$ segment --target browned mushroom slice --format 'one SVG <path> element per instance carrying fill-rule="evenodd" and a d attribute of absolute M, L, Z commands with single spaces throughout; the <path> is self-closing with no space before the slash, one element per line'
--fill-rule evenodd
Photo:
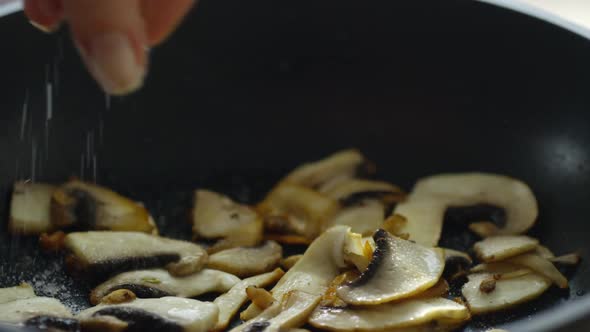
<path fill-rule="evenodd" d="M 266 230 L 272 233 L 301 235 L 306 238 L 311 239 L 315 238 L 327 225 L 329 221 L 339 208 L 338 203 L 333 199 L 308 188 L 299 185 L 287 183 L 282 183 L 270 192 L 264 200 L 257 208 L 263 219 Z"/>
<path fill-rule="evenodd" d="M 406 298 L 419 293 L 431 287 L 438 282 L 444 268 L 444 255 L 441 249 L 429 248 L 395 237 L 380 229 L 374 235 L 376 246 L 371 262 L 367 268 L 358 279 L 342 286 L 338 290 L 339 297 L 347 303 L 358 305 L 372 305 Z"/>
<path fill-rule="evenodd" d="M 81 312 L 76 316 L 84 326 L 87 319 L 93 321 L 98 317 L 103 317 L 108 316 L 117 318 L 109 324 L 108 322 L 102 326 L 105 331 L 112 331 L 116 328 L 121 328 L 121 321 L 128 324 L 130 330 L 137 331 L 174 331 L 197 332 L 205 332 L 210 330 L 215 326 L 218 316 L 219 310 L 215 304 L 210 302 L 202 302 L 197 300 L 175 297 L 164 297 L 155 299 L 135 299 L 131 301 L 114 305 L 102 303 Z"/>
<path fill-rule="evenodd" d="M 248 206 L 236 203 L 226 196 L 207 190 L 196 190 L 194 196 L 194 206 L 192 214 L 193 220 L 193 233 L 196 238 L 219 239 L 224 239 L 217 246 L 217 251 L 223 249 L 235 246 L 256 246 L 262 239 L 263 226 L 261 220 L 255 211 Z"/>
<path fill-rule="evenodd" d="M 452 279 L 464 275 L 469 268 L 473 263 L 472 258 L 466 253 L 459 251 L 447 248 L 443 248 L 445 260 L 444 277 Z"/>
<path fill-rule="evenodd" d="M 481 173 L 465 173 L 463 174 L 447 174 L 437 175 L 422 179 L 417 182 L 407 200 L 397 205 L 395 212 L 409 218 L 405 230 L 410 235 L 410 239 L 425 245 L 436 245 L 440 236 L 443 220 L 448 209 L 459 211 L 469 209 L 469 213 L 462 213 L 460 217 L 453 219 L 466 219 L 470 222 L 485 222 L 473 228 L 480 236 L 505 235 L 511 235 L 523 233 L 533 225 L 538 215 L 538 209 L 537 202 L 530 188 L 524 183 L 515 179 L 500 175 Z M 498 222 L 504 224 L 499 226 L 490 222 L 491 215 L 499 210 L 501 211 Z"/>
<path fill-rule="evenodd" d="M 24 182 L 16 182 L 14 185 L 11 199 L 10 208 L 9 229 L 12 233 L 29 235 L 32 234 L 38 234 L 51 231 L 54 227 L 51 222 L 50 209 L 51 197 L 56 187 L 47 184 Z"/>
<path fill-rule="evenodd" d="M 558 287 L 563 288 L 568 288 L 568 281 L 566 277 L 554 266 L 552 262 L 542 257 L 535 254 L 523 254 L 518 256 L 512 257 L 504 261 L 510 263 L 528 268 L 549 279 L 553 281 Z"/>
<path fill-rule="evenodd" d="M 281 301 L 275 303 L 263 311 L 256 317 L 249 321 L 231 330 L 232 332 L 249 331 L 254 331 L 277 332 L 282 331 L 301 326 L 306 323 L 308 317 L 320 301 L 321 296 L 309 294 L 301 291 L 290 291 L 282 297 Z"/>
<path fill-rule="evenodd" d="M 267 241 L 262 245 L 255 247 L 241 247 L 223 250 L 209 256 L 208 267 L 227 272 L 240 277 L 246 277 L 272 271 L 280 262 L 282 255 L 282 247 L 273 241 Z"/>
<path fill-rule="evenodd" d="M 170 273 L 177 276 L 185 276 L 199 271 L 206 264 L 208 256 L 205 250 L 196 244 L 189 242 L 165 238 L 144 233 L 136 232 L 89 231 L 91 232 L 76 232 L 68 234 L 65 239 L 64 246 L 71 254 L 67 257 L 68 268 L 73 272 L 87 272 L 91 275 L 97 276 L 124 271 L 165 266 Z"/>
<path fill-rule="evenodd" d="M 446 331 L 453 327 L 458 327 L 470 318 L 470 313 L 464 305 L 442 298 L 431 298 L 429 299 L 409 299 L 398 302 L 359 307 L 317 307 L 310 317 L 309 322 L 312 326 L 323 330 L 336 331 L 428 331 L 432 329 L 431 322 L 435 322 L 437 327 L 444 326 Z"/>
<path fill-rule="evenodd" d="M 316 188 L 336 178 L 349 178 L 355 176 L 366 162 L 364 157 L 358 150 L 344 150 L 333 154 L 321 160 L 301 165 L 288 174 L 283 181 L 301 185 L 307 187 Z"/>
<path fill-rule="evenodd" d="M 518 236 L 512 235 L 507 235 L 503 236 L 492 236 L 474 244 L 474 250 L 480 260 L 487 262 L 499 261 L 527 252 L 537 249 L 539 241 L 536 239 L 522 235 Z"/>
<path fill-rule="evenodd" d="M 244 279 L 233 287 L 226 293 L 216 298 L 214 302 L 219 308 L 219 317 L 214 330 L 218 331 L 223 330 L 229 325 L 230 321 L 242 305 L 246 302 L 247 298 L 246 289 L 251 286 L 260 287 L 265 287 L 271 285 L 282 277 L 284 273 L 280 268 L 274 269 L 274 271 Z"/>
<path fill-rule="evenodd" d="M 514 306 L 534 299 L 541 295 L 551 284 L 550 280 L 533 272 L 521 273 L 519 267 L 511 264 L 501 263 L 491 263 L 486 266 L 486 271 L 468 275 L 468 282 L 462 287 L 462 293 L 466 300 L 470 311 L 474 314 L 482 314 L 507 309 Z"/>
<path fill-rule="evenodd" d="M 73 180 L 57 188 L 53 193 L 51 204 L 51 221 L 57 227 L 64 227 L 73 226 L 83 229 L 144 232 L 157 234 L 157 228 L 147 210 L 141 205 L 106 188 L 94 184 Z"/>
<path fill-rule="evenodd" d="M 101 301 L 104 296 L 118 289 L 126 289 L 130 290 L 140 298 L 155 298 L 167 296 L 188 297 L 193 297 L 210 292 L 215 292 L 222 293 L 227 291 L 241 280 L 237 277 L 225 272 L 209 269 L 204 269 L 196 273 L 182 277 L 176 277 L 171 275 L 168 271 L 161 269 L 155 269 L 151 270 L 140 270 L 127 272 L 117 275 L 96 287 L 92 292 L 90 297 L 91 303 L 96 304 Z"/>
<path fill-rule="evenodd" d="M 37 297 L 30 285 L 24 283 L 18 286 L 6 288 L 0 288 L 0 322 L 14 324 L 32 326 L 37 326 L 44 322 L 50 327 L 59 321 L 63 323 L 76 323 L 71 321 L 71 312 L 59 301 L 53 298 L 43 297 Z"/>

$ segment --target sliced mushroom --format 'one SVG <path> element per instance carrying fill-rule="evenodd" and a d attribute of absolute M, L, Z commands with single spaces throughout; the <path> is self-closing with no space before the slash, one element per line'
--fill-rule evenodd
<path fill-rule="evenodd" d="M 299 185 L 288 183 L 281 183 L 267 195 L 263 202 L 258 205 L 257 209 L 263 218 L 265 229 L 271 233 L 288 234 L 300 235 L 313 240 L 327 226 L 329 221 L 339 208 L 337 201 L 308 188 Z"/>
<path fill-rule="evenodd" d="M 51 197 L 56 187 L 46 184 L 26 182 L 16 182 L 13 187 L 13 191 L 11 199 L 10 208 L 9 229 L 12 233 L 25 235 L 38 234 L 51 231 L 54 227 L 51 222 L 50 209 Z"/>
<path fill-rule="evenodd" d="M 282 247 L 273 241 L 266 241 L 263 245 L 256 247 L 241 247 L 228 249 L 212 254 L 209 258 L 208 267 L 227 272 L 240 277 L 247 277 L 271 271 L 279 265 L 282 255 Z"/>
<path fill-rule="evenodd" d="M 344 150 L 333 154 L 321 160 L 304 164 L 298 167 L 285 177 L 284 181 L 308 187 L 315 188 L 320 186 L 336 178 L 350 178 L 355 176 L 366 162 L 364 157 L 358 150 Z"/>
<path fill-rule="evenodd" d="M 482 314 L 505 309 L 534 299 L 541 295 L 552 283 L 546 278 L 533 273 L 522 274 L 519 276 L 508 278 L 499 277 L 494 278 L 495 275 L 500 275 L 509 273 L 518 269 L 513 265 L 498 263 L 494 263 L 495 269 L 491 271 L 468 275 L 468 282 L 462 287 L 462 293 L 466 300 L 470 311 L 474 314 Z M 492 291 L 485 293 L 480 289 L 482 282 L 491 278 L 495 279 L 494 287 Z"/>
<path fill-rule="evenodd" d="M 246 288 L 247 297 L 252 301 L 252 303 L 263 310 L 271 306 L 276 301 L 270 292 L 263 288 L 254 286 L 250 286 Z"/>
<path fill-rule="evenodd" d="M 553 252 L 548 248 L 545 246 L 539 244 L 534 252 L 538 255 L 542 257 L 547 259 L 551 259 L 555 258 L 555 256 Z"/>
<path fill-rule="evenodd" d="M 568 281 L 566 277 L 548 260 L 542 257 L 535 254 L 523 254 L 518 256 L 512 257 L 506 260 L 506 262 L 526 267 L 551 280 L 560 288 L 568 288 Z"/>
<path fill-rule="evenodd" d="M 500 261 L 510 257 L 516 256 L 520 254 L 534 250 L 538 247 L 539 240 L 526 236 L 504 235 L 506 236 L 494 236 L 486 238 L 474 244 L 474 250 L 479 259 L 485 262 L 491 262 Z"/>
<path fill-rule="evenodd" d="M 311 313 L 320 301 L 321 296 L 309 294 L 301 291 L 290 291 L 282 297 L 281 303 L 276 302 L 261 313 L 256 317 L 249 321 L 231 330 L 233 332 L 247 331 L 249 332 L 254 331 L 277 332 L 293 328 L 299 327 L 304 324 Z"/>
<path fill-rule="evenodd" d="M 349 228 L 342 226 L 336 226 L 324 232 L 308 247 L 303 256 L 278 282 L 271 292 L 275 298 L 279 299 L 285 294 L 292 290 L 300 290 L 315 295 L 323 295 L 331 281 L 340 273 L 340 269 L 345 267 L 343 249 L 346 237 L 349 233 Z"/>
<path fill-rule="evenodd" d="M 377 247 L 374 252 L 371 262 L 368 267 L 357 280 L 342 286 L 338 289 L 338 296 L 347 303 L 358 305 L 372 305 L 406 298 L 419 293 L 431 287 L 438 282 L 444 268 L 444 255 L 441 249 L 428 248 L 393 236 L 381 229 L 375 233 L 374 238 Z"/>
<path fill-rule="evenodd" d="M 194 195 L 193 222 L 193 233 L 196 238 L 217 239 L 222 239 L 221 243 L 217 245 L 217 250 L 237 246 L 254 246 L 260 243 L 262 239 L 263 226 L 262 221 L 254 210 L 245 205 L 239 204 L 233 201 L 229 197 L 207 190 L 196 190 Z"/>
<path fill-rule="evenodd" d="M 114 305 L 100 304 L 80 312 L 76 317 L 83 322 L 88 319 L 92 320 L 97 317 L 106 316 L 114 317 L 128 324 L 128 329 L 135 331 L 171 331 L 204 332 L 208 331 L 215 326 L 217 319 L 219 310 L 215 304 L 210 302 L 202 302 L 197 300 L 175 297 L 165 297 L 154 299 L 136 299 L 130 302 Z M 105 331 L 111 331 L 115 328 L 119 328 L 121 323 L 116 323 L 114 327 L 104 325 Z"/>
<path fill-rule="evenodd" d="M 337 200 L 344 206 L 349 206 L 370 199 L 375 199 L 389 204 L 401 201 L 405 198 L 405 193 L 398 187 L 386 182 L 362 179 L 350 178 L 345 178 L 340 181 L 331 182 L 318 189 L 319 192 Z"/>
<path fill-rule="evenodd" d="M 218 331 L 223 330 L 227 327 L 231 319 L 242 305 L 246 302 L 247 298 L 246 290 L 249 286 L 262 287 L 268 286 L 280 279 L 285 273 L 280 269 L 275 269 L 274 271 L 245 279 L 235 285 L 226 293 L 216 298 L 214 302 L 219 308 L 219 316 L 214 330 Z"/>
<path fill-rule="evenodd" d="M 176 276 L 185 276 L 199 271 L 206 264 L 208 256 L 205 250 L 196 244 L 190 242 L 170 239 L 144 233 L 132 232 L 92 231 L 88 232 L 76 232 L 68 234 L 64 242 L 65 248 L 71 252 L 66 261 L 68 268 L 73 272 L 87 272 L 91 275 L 100 276 L 116 272 L 165 266 L 170 273 Z"/>
<path fill-rule="evenodd" d="M 18 286 L 0 289 L 0 322 L 15 324 L 27 324 L 27 321 L 31 320 L 27 325 L 34 326 L 34 321 L 42 321 L 41 317 L 71 318 L 71 312 L 57 299 L 45 297 L 37 297 L 30 285 L 24 283 Z"/>
<path fill-rule="evenodd" d="M 215 292 L 222 293 L 227 291 L 241 280 L 237 277 L 225 272 L 209 269 L 204 269 L 196 273 L 183 277 L 176 277 L 171 275 L 168 271 L 160 269 L 155 269 L 151 270 L 141 270 L 126 272 L 118 275 L 97 286 L 92 292 L 90 297 L 91 303 L 96 304 L 100 302 L 104 296 L 118 289 L 127 289 L 131 291 L 141 298 L 154 298 L 167 296 L 188 297 L 193 297 L 210 292 Z"/>
<path fill-rule="evenodd" d="M 292 255 L 285 258 L 281 260 L 281 267 L 286 270 L 288 270 L 296 264 L 303 256 L 303 254 L 300 254 L 296 255 Z"/>
<path fill-rule="evenodd" d="M 579 254 L 577 253 L 570 253 L 572 254 L 568 254 L 548 259 L 553 263 L 555 264 L 572 265 L 576 265 L 580 262 L 581 258 Z"/>
<path fill-rule="evenodd" d="M 329 229 L 316 238 L 307 249 L 304 254 L 292 268 L 282 277 L 271 291 L 272 295 L 277 299 L 281 299 L 285 294 L 293 290 L 299 290 L 310 294 L 319 296 L 323 295 L 334 278 L 340 274 L 340 269 L 346 267 L 343 249 L 346 238 L 350 232 L 349 227 L 341 226 L 336 226 Z M 245 311 L 252 313 L 259 313 L 256 306 L 251 304 Z M 249 317 L 245 315 L 243 319 Z"/>
<path fill-rule="evenodd" d="M 382 225 L 385 219 L 386 207 L 381 201 L 375 200 L 366 200 L 359 204 L 344 208 L 339 211 L 330 222 L 330 225 L 340 225 L 349 226 L 353 232 L 365 235 L 371 234 Z"/>
<path fill-rule="evenodd" d="M 147 232 L 157 234 L 157 228 L 147 210 L 141 205 L 108 189 L 97 185 L 75 180 L 72 180 L 59 187 L 53 192 L 51 204 L 51 220 L 54 225 L 61 228 L 72 226 L 82 229 Z"/>
<path fill-rule="evenodd" d="M 464 305 L 442 298 L 432 298 L 428 299 L 409 299 L 398 302 L 381 304 L 372 306 L 338 308 L 318 306 L 310 316 L 309 323 L 316 328 L 332 331 L 399 331 L 405 331 L 406 327 L 410 331 L 428 331 L 427 326 L 432 327 L 431 322 L 436 322 L 436 326 L 458 326 L 470 318 L 470 313 Z"/>
<path fill-rule="evenodd" d="M 533 193 L 525 183 L 515 179 L 500 175 L 481 173 L 465 173 L 461 174 L 445 174 L 432 176 L 418 181 L 407 200 L 397 205 L 395 212 L 404 215 L 409 221 L 404 232 L 410 233 L 410 239 L 425 245 L 436 245 L 440 236 L 443 219 L 448 208 L 455 208 L 476 207 L 465 216 L 469 219 L 476 218 L 480 220 L 466 220 L 471 221 L 483 221 L 485 227 L 475 227 L 481 236 L 504 235 L 511 235 L 523 233 L 533 225 L 538 215 L 538 206 Z M 490 206 L 501 209 L 505 218 L 504 225 L 499 226 L 488 222 L 479 210 L 483 209 L 484 214 L 489 214 Z"/>
<path fill-rule="evenodd" d="M 29 284 L 25 283 L 21 283 L 20 285 L 12 287 L 4 288 L 0 288 L 0 304 L 1 304 L 17 300 L 25 299 L 35 297 L 35 293 L 33 289 Z"/>

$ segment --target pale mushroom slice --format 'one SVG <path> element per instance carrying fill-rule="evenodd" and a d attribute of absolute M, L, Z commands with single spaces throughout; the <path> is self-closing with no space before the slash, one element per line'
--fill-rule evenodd
<path fill-rule="evenodd" d="M 197 244 L 185 241 L 170 239 L 144 233 L 136 232 L 90 231 L 88 232 L 74 232 L 67 235 L 64 242 L 64 246 L 70 253 L 66 258 L 67 267 L 72 272 L 85 272 L 90 275 L 99 276 L 107 275 L 114 272 L 122 272 L 132 270 L 159 267 L 165 267 L 174 276 L 185 276 L 199 271 L 205 266 L 208 256 L 205 250 Z"/>
<path fill-rule="evenodd" d="M 436 326 L 459 326 L 470 318 L 469 310 L 462 304 L 443 298 L 431 298 L 429 299 L 407 299 L 402 301 L 362 307 L 317 307 L 311 315 L 309 321 L 311 325 L 322 330 L 335 331 L 362 331 L 366 332 L 377 331 L 405 331 L 413 331 L 428 331 L 427 326 L 432 328 L 432 322 L 436 322 Z"/>
<path fill-rule="evenodd" d="M 219 239 L 228 242 L 222 247 L 245 246 L 255 246 L 262 240 L 263 224 L 256 211 L 249 207 L 235 202 L 228 197 L 218 193 L 207 190 L 196 190 L 194 194 L 194 205 L 192 213 L 193 231 L 194 238 Z M 218 245 L 219 249 L 223 246 Z"/>
<path fill-rule="evenodd" d="M 241 280 L 234 275 L 221 271 L 210 269 L 204 269 L 196 273 L 182 277 L 178 277 L 171 275 L 168 271 L 161 269 L 153 269 L 151 270 L 139 270 L 122 273 L 110 279 L 99 285 L 91 292 L 90 298 L 91 304 L 96 304 L 100 302 L 104 296 L 118 289 L 128 289 L 141 298 L 155 298 L 167 296 L 188 297 L 195 297 L 210 292 L 223 293 L 227 291 Z"/>
<path fill-rule="evenodd" d="M 157 234 L 157 228 L 152 218 L 146 208 L 136 202 L 117 193 L 107 188 L 93 184 L 76 180 L 72 180 L 59 187 L 53 192 L 51 204 L 51 221 L 58 228 L 73 226 L 79 229 L 108 230 L 117 231 L 133 231 Z"/>
<path fill-rule="evenodd" d="M 231 330 L 232 332 L 249 331 L 254 331 L 277 332 L 299 327 L 306 323 L 309 316 L 321 299 L 320 295 L 309 294 L 301 291 L 294 290 L 287 293 L 283 296 L 280 302 L 276 302 L 272 305 L 263 311 L 256 317 L 249 321 Z"/>
<path fill-rule="evenodd" d="M 581 257 L 580 254 L 576 253 L 570 253 L 572 254 L 567 254 L 551 258 L 548 260 L 555 264 L 572 265 L 576 265 L 581 261 Z"/>
<path fill-rule="evenodd" d="M 208 267 L 227 272 L 242 278 L 260 274 L 271 271 L 278 266 L 282 257 L 282 247 L 274 241 L 267 241 L 263 244 L 256 247 L 241 247 L 223 250 L 209 256 Z"/>
<path fill-rule="evenodd" d="M 338 296 L 347 303 L 358 305 L 373 305 L 406 298 L 424 291 L 437 283 L 443 272 L 445 264 L 443 250 L 436 248 L 428 248 L 393 236 L 380 228 L 374 235 L 376 246 L 371 262 L 367 268 L 358 279 L 339 287 Z"/>
<path fill-rule="evenodd" d="M 214 303 L 176 297 L 165 297 L 154 299 L 135 299 L 128 302 L 113 305 L 103 303 L 80 312 L 76 317 L 83 323 L 87 320 L 93 320 L 99 317 L 114 317 L 118 320 L 113 321 L 112 326 L 107 325 L 103 327 L 105 331 L 112 331 L 121 326 L 119 320 L 127 323 L 128 329 L 136 331 L 171 331 L 204 332 L 211 330 L 215 326 L 218 316 L 219 310 Z"/>
<path fill-rule="evenodd" d="M 0 304 L 12 301 L 23 299 L 31 298 L 36 296 L 34 291 L 32 287 L 27 283 L 22 283 L 17 286 L 4 288 L 0 288 Z"/>
<path fill-rule="evenodd" d="M 385 219 L 386 208 L 383 202 L 376 200 L 366 200 L 358 204 L 343 208 L 337 212 L 337 213 L 329 223 L 331 225 L 340 225 L 349 226 L 353 232 L 367 235 L 371 234 L 382 225 Z"/>
<path fill-rule="evenodd" d="M 501 263 L 492 263 L 496 268 L 492 271 L 472 274 L 468 276 L 468 282 L 462 287 L 462 293 L 471 312 L 477 315 L 507 309 L 517 305 L 534 299 L 540 296 L 551 284 L 550 280 L 542 276 L 535 273 L 522 273 L 506 278 L 502 278 L 502 273 L 509 274 L 519 269 L 513 265 Z"/>
<path fill-rule="evenodd" d="M 410 234 L 410 239 L 426 245 L 436 245 L 439 239 L 445 212 L 450 208 L 475 208 L 475 212 L 481 208 L 489 215 L 489 208 L 493 207 L 502 211 L 503 225 L 498 226 L 488 220 L 489 216 L 481 216 L 477 213 L 471 213 L 470 218 L 476 218 L 480 220 L 466 220 L 469 221 L 482 222 L 471 228 L 484 237 L 495 235 L 511 235 L 523 233 L 533 225 L 538 215 L 538 206 L 534 195 L 530 188 L 523 182 L 506 176 L 486 173 L 460 173 L 458 174 L 441 174 L 422 179 L 417 182 L 407 200 L 397 205 L 394 212 L 406 216 L 409 221 L 406 227 L 406 232 Z"/>
<path fill-rule="evenodd" d="M 281 183 L 271 191 L 261 203 L 257 207 L 258 212 L 262 215 L 266 231 L 272 233 L 300 235 L 308 239 L 313 239 L 321 233 L 326 227 L 339 208 L 338 202 L 332 198 L 300 185 L 289 183 Z"/>
<path fill-rule="evenodd" d="M 553 281 L 558 287 L 563 288 L 568 288 L 568 281 L 566 277 L 554 266 L 552 262 L 542 257 L 535 254 L 530 254 L 526 253 L 521 255 L 509 258 L 504 262 L 510 263 L 528 268 L 549 279 Z"/>
<path fill-rule="evenodd" d="M 25 182 L 15 182 L 13 188 L 10 205 L 9 230 L 13 233 L 26 235 L 39 234 L 53 230 L 54 226 L 51 222 L 50 207 L 52 195 L 56 187 L 48 184 Z"/>
<path fill-rule="evenodd" d="M 282 277 L 284 273 L 280 268 L 274 269 L 274 271 L 244 279 L 235 285 L 226 293 L 221 295 L 214 300 L 214 303 L 219 307 L 219 316 L 214 330 L 219 331 L 226 329 L 232 318 L 247 299 L 246 289 L 251 286 L 260 287 L 266 287 L 274 283 Z"/>
<path fill-rule="evenodd" d="M 523 235 L 503 235 L 501 236 L 492 236 L 484 239 L 474 244 L 474 251 L 479 259 L 485 262 L 491 262 L 500 261 L 524 253 L 538 249 L 539 240 Z"/>
<path fill-rule="evenodd" d="M 0 288 L 0 322 L 5 323 L 35 327 L 45 326 L 49 328 L 61 326 L 77 326 L 77 321 L 73 320 L 70 310 L 66 307 L 57 299 L 45 297 L 37 297 L 32 287 L 29 284 L 23 283 L 18 286 L 5 288 Z"/>
<path fill-rule="evenodd" d="M 285 177 L 283 181 L 301 185 L 312 188 L 318 187 L 336 178 L 349 178 L 354 177 L 367 162 L 365 158 L 359 151 L 351 149 L 337 152 L 321 160 L 310 163 L 303 164 L 295 169 Z"/>
<path fill-rule="evenodd" d="M 296 264 L 303 256 L 303 254 L 296 254 L 298 255 L 293 255 L 286 257 L 285 258 L 281 260 L 281 267 L 286 270 L 288 270 Z"/>

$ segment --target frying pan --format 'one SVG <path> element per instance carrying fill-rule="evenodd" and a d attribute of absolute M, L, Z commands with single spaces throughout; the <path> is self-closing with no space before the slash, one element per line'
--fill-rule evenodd
<path fill-rule="evenodd" d="M 559 254 L 579 250 L 585 258 L 589 257 L 590 165 L 590 43 L 584 38 L 534 18 L 481 3 L 463 0 L 431 1 L 349 1 L 203 0 L 171 40 L 151 53 L 152 68 L 143 90 L 124 98 L 107 98 L 88 77 L 71 45 L 66 31 L 49 38 L 33 30 L 19 13 L 0 19 L 0 74 L 0 187 L 5 198 L 0 203 L 4 225 L 11 182 L 19 178 L 59 183 L 71 175 L 98 182 L 144 202 L 166 235 L 189 239 L 190 227 L 185 221 L 192 188 L 201 187 L 222 191 L 243 202 L 255 202 L 287 171 L 303 161 L 318 159 L 338 149 L 356 146 L 377 164 L 379 177 L 409 188 L 418 177 L 443 172 L 482 171 L 505 174 L 524 180 L 533 188 L 540 205 L 540 218 L 531 233 Z M 475 318 L 464 331 L 506 326 L 510 331 L 540 331 L 555 330 L 586 331 L 590 306 L 587 258 L 575 271 L 566 271 L 572 279 L 569 291 L 552 290 L 538 300 L 511 312 Z M 64 274 L 59 258 L 37 252 L 35 238 L 12 238 L 2 230 L 0 237 L 0 287 L 10 286 L 24 280 L 33 284 L 41 295 L 56 296 L 77 310 L 87 305 L 87 285 Z M 449 245 L 466 246 L 466 241 L 450 241 Z"/>

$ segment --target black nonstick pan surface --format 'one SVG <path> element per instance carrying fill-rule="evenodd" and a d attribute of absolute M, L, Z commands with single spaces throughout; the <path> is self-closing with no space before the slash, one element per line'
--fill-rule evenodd
<path fill-rule="evenodd" d="M 464 330 L 477 331 L 516 322 L 513 331 L 563 329 L 562 324 L 586 317 L 590 312 L 588 264 L 590 245 L 590 41 L 539 20 L 485 4 L 466 0 L 432 1 L 340 1 L 203 0 L 171 40 L 151 53 L 152 70 L 142 91 L 124 98 L 107 98 L 85 72 L 64 30 L 55 36 L 44 36 L 29 26 L 21 13 L 0 19 L 0 152 L 1 226 L 0 237 L 0 288 L 30 281 L 39 294 L 57 297 L 77 310 L 87 307 L 88 284 L 65 275 L 60 257 L 40 253 L 35 238 L 11 238 L 5 230 L 10 185 L 16 178 L 59 183 L 71 176 L 96 181 L 143 202 L 151 211 L 165 236 L 190 239 L 190 226 L 186 221 L 193 188 L 202 187 L 221 191 L 243 202 L 254 203 L 286 172 L 303 161 L 318 159 L 341 148 L 357 147 L 378 165 L 378 176 L 409 189 L 417 177 L 444 172 L 481 171 L 506 174 L 524 180 L 533 188 L 540 205 L 540 218 L 531 233 L 559 254 L 579 250 L 585 259 L 576 270 L 565 271 L 571 278 L 569 291 L 552 290 L 536 301 L 509 312 L 475 318 Z M 445 226 L 445 233 L 454 235 L 444 245 L 462 249 L 475 239 L 459 227 Z M 566 330 L 588 330 L 582 320 Z"/>

